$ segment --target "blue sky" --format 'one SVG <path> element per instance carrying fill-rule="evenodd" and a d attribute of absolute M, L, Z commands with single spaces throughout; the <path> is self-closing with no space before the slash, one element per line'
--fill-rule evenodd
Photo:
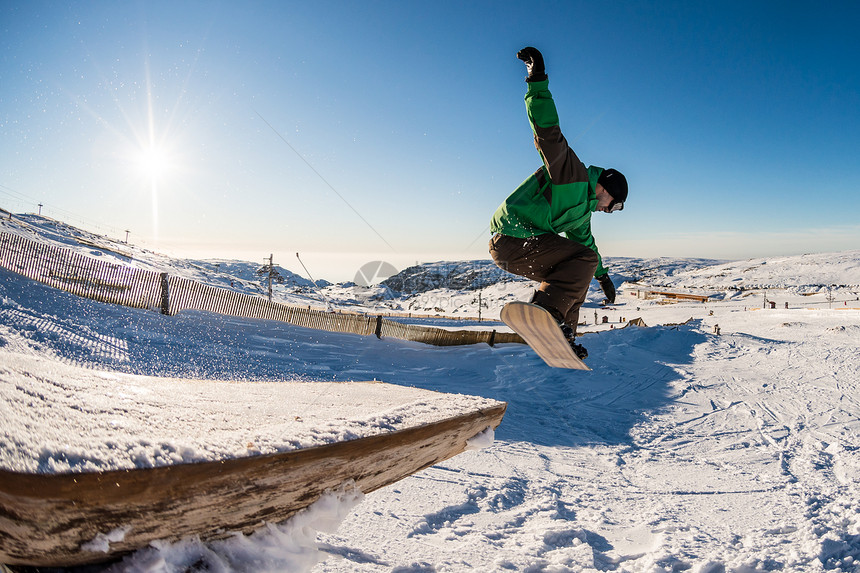
<path fill-rule="evenodd" d="M 273 252 L 276 262 L 293 269 L 297 251 L 313 273 L 331 280 L 350 279 L 363 261 L 383 259 L 400 268 L 417 261 L 487 258 L 488 222 L 497 205 L 540 164 L 523 107 L 525 68 L 514 55 L 529 44 L 543 51 L 563 130 L 584 163 L 620 169 L 629 177 L 630 195 L 624 212 L 593 217 L 594 234 L 603 256 L 676 256 L 738 258 L 855 249 L 860 245 L 860 78 L 857 3 L 727 2 L 396 2 L 2 2 L 0 26 L 0 207 L 17 212 L 36 211 L 110 235 L 154 248 L 191 256 L 260 259 Z"/>

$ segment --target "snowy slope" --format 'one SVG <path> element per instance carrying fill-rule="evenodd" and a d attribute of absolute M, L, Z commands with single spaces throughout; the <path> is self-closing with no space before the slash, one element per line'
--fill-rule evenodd
<path fill-rule="evenodd" d="M 0 352 L 22 352 L 111 375 L 116 372 L 195 379 L 328 382 L 367 379 L 507 401 L 510 406 L 491 446 L 461 455 L 364 497 L 346 487 L 291 523 L 205 547 L 194 539 L 161 544 L 128 557 L 115 571 L 312 571 L 316 572 L 570 571 L 691 572 L 860 571 L 860 302 L 854 274 L 860 253 L 768 259 L 765 264 L 666 261 L 664 271 L 647 263 L 610 262 L 614 278 L 640 278 L 647 268 L 652 281 L 682 288 L 720 289 L 731 272 L 751 277 L 746 292 L 707 303 L 664 304 L 621 297 L 613 308 L 599 308 L 594 291 L 582 314 L 590 321 L 581 340 L 589 350 L 590 373 L 548 369 L 526 346 L 513 345 L 442 348 L 401 341 L 319 332 L 277 323 L 186 312 L 174 317 L 91 302 L 43 287 L 9 273 L 0 274 Z M 528 295 L 528 283 L 498 283 L 480 288 L 485 302 Z M 476 296 L 467 289 L 435 288 L 397 303 L 433 296 Z M 777 310 L 759 310 L 762 299 L 754 284 L 776 289 Z M 845 285 L 806 296 L 807 286 L 816 284 Z M 641 317 L 649 328 L 625 327 L 622 319 Z M 833 283 L 817 282 L 830 259 Z M 249 394 L 245 408 L 264 408 L 259 399 Z M 608 317 L 608 323 L 592 324 L 593 313 Z M 465 302 L 448 310 L 476 308 Z"/>
<path fill-rule="evenodd" d="M 753 259 L 723 263 L 699 269 L 691 269 L 654 282 L 661 285 L 691 288 L 727 289 L 757 289 L 790 288 L 802 292 L 813 292 L 829 287 L 843 288 L 848 287 L 860 287 L 860 250 L 837 253 L 811 254 L 787 257 L 777 257 Z"/>
<path fill-rule="evenodd" d="M 268 287 L 268 265 L 262 260 L 258 263 L 221 259 L 212 259 L 201 261 L 175 258 L 127 243 L 77 228 L 56 220 L 31 214 L 27 215 L 14 215 L 12 220 L 0 219 L 0 232 L 8 232 L 27 238 L 70 249 L 80 254 L 118 264 L 180 276 L 221 288 L 227 288 L 251 294 L 265 294 Z M 315 287 L 311 281 L 275 265 L 274 290 L 285 293 L 311 291 Z M 322 280 L 322 287 L 330 284 Z"/>

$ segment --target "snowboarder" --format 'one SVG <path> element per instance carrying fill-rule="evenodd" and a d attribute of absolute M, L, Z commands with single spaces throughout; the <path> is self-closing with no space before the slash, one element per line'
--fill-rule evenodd
<path fill-rule="evenodd" d="M 498 208 L 492 218 L 491 230 L 494 234 L 489 245 L 490 255 L 501 269 L 541 282 L 531 302 L 548 310 L 558 322 L 577 356 L 584 359 L 587 355 L 586 349 L 574 342 L 580 307 L 585 299 L 591 278 L 596 278 L 609 303 L 615 301 L 615 288 L 602 261 L 591 232 L 591 214 L 595 211 L 610 213 L 622 210 L 628 193 L 626 177 L 616 170 L 584 165 L 569 146 L 560 129 L 556 107 L 550 93 L 542 54 L 534 47 L 525 47 L 516 56 L 525 63 L 527 71 L 527 92 L 525 98 L 527 113 L 534 135 L 534 142 L 544 164 L 522 183 Z"/>

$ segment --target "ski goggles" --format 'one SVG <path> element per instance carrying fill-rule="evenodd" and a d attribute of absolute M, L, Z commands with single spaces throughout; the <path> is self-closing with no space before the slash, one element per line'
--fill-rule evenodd
<path fill-rule="evenodd" d="M 625 204 L 621 201 L 618 201 L 613 199 L 613 200 L 608 206 L 606 212 L 610 213 L 623 210 Z"/>

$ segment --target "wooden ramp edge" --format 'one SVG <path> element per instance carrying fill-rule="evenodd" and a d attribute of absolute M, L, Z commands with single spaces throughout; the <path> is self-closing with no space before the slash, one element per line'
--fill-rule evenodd
<path fill-rule="evenodd" d="M 0 562 L 7 565 L 70 566 L 109 561 L 148 545 L 152 540 L 173 540 L 197 534 L 203 541 L 228 537 L 233 531 L 248 533 L 267 522 L 280 522 L 316 501 L 325 491 L 352 479 L 363 493 L 368 493 L 465 451 L 466 441 L 489 427 L 499 426 L 507 405 L 501 402 L 490 407 L 440 421 L 385 434 L 294 451 L 238 459 L 99 473 L 27 474 L 0 470 Z M 111 542 L 108 553 L 81 550 L 81 545 L 119 528 L 128 528 L 122 541 Z"/>

